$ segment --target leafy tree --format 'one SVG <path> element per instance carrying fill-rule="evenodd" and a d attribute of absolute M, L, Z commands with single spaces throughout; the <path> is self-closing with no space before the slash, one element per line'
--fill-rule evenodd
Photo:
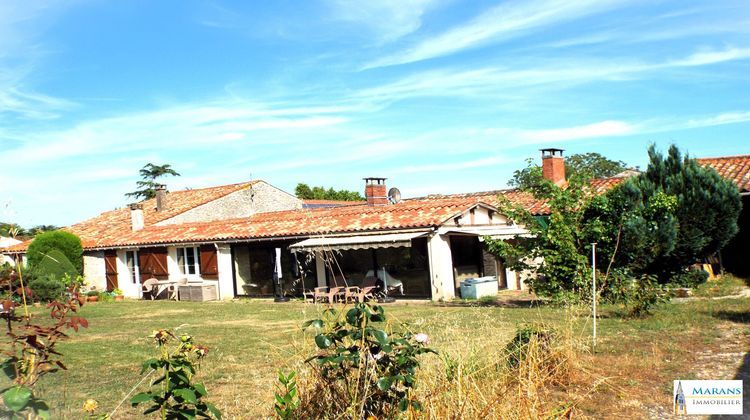
<path fill-rule="evenodd" d="M 29 229 L 25 229 L 18 225 L 10 223 L 0 223 L 0 236 L 12 237 L 23 240 L 36 236 L 36 235 L 44 232 L 58 230 L 59 227 L 52 225 L 38 225 Z"/>
<path fill-rule="evenodd" d="M 148 163 L 139 171 L 142 180 L 137 182 L 138 190 L 125 194 L 128 197 L 133 197 L 136 199 L 148 199 L 156 197 L 156 187 L 158 184 L 155 179 L 168 175 L 175 176 L 179 176 L 181 175 L 172 169 L 170 164 L 156 165 Z"/>
<path fill-rule="evenodd" d="M 592 152 L 581 154 L 574 154 L 565 159 L 566 169 L 566 173 L 573 175 L 583 175 L 592 178 L 601 178 L 614 176 L 628 168 L 626 163 L 622 161 L 617 161 L 611 160 L 600 154 Z"/>
<path fill-rule="evenodd" d="M 311 187 L 303 183 L 298 183 L 295 189 L 295 194 L 298 198 L 303 199 L 331 200 L 350 201 L 363 201 L 365 198 L 358 192 L 351 191 L 342 189 L 343 190 L 335 190 L 332 188 L 326 189 L 321 186 Z"/>
<path fill-rule="evenodd" d="M 39 266 L 43 259 L 53 250 L 57 250 L 63 254 L 72 265 L 77 273 L 81 275 L 83 267 L 82 246 L 80 239 L 74 234 L 67 232 L 58 230 L 58 231 L 47 232 L 37 235 L 28 247 L 27 253 L 28 263 L 33 269 Z"/>
<path fill-rule="evenodd" d="M 507 199 L 501 205 L 501 210 L 517 223 L 523 225 L 531 233 L 531 237 L 518 239 L 514 242 L 486 239 L 490 252 L 503 257 L 508 265 L 517 271 L 528 270 L 536 275 L 527 280 L 532 290 L 541 295 L 568 302 L 587 299 L 589 295 L 590 268 L 588 259 L 589 245 L 587 238 L 595 236 L 603 227 L 598 220 L 585 218 L 587 208 L 593 197 L 588 188 L 588 180 L 583 177 L 575 176 L 569 180 L 568 188 L 560 188 L 544 178 L 530 191 L 539 199 L 545 200 L 550 210 L 549 217 L 536 217 L 521 206 L 511 204 Z"/>
<path fill-rule="evenodd" d="M 572 178 L 576 176 L 594 178 L 611 177 L 627 169 L 627 164 L 622 161 L 614 161 L 609 159 L 598 153 L 587 153 L 583 154 L 575 154 L 570 156 L 565 159 L 565 168 L 567 177 Z M 540 184 L 542 178 L 542 168 L 532 157 L 525 160 L 527 166 L 521 170 L 516 170 L 508 184 L 513 187 L 527 189 Z"/>

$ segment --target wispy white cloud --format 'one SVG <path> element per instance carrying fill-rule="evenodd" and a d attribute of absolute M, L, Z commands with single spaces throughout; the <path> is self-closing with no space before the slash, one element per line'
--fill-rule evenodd
<path fill-rule="evenodd" d="M 365 65 L 365 68 L 374 68 L 415 62 L 452 54 L 460 51 L 522 36 L 549 26 L 600 13 L 617 7 L 621 1 L 583 0 L 577 1 L 555 0 L 537 0 L 533 1 L 519 1 L 501 4 L 486 11 L 467 23 L 456 27 L 438 35 L 426 39 L 409 48 L 373 61 Z"/>
<path fill-rule="evenodd" d="M 545 86 L 557 89 L 578 85 L 606 81 L 619 81 L 637 78 L 649 77 L 651 73 L 677 68 L 706 66 L 750 58 L 750 48 L 738 47 L 727 47 L 723 49 L 711 50 L 707 49 L 695 52 L 684 57 L 658 62 L 650 62 L 612 59 L 608 60 L 584 60 L 554 59 L 516 64 L 516 67 L 488 67 L 466 70 L 460 68 L 435 70 L 416 73 L 390 83 L 363 89 L 356 93 L 355 97 L 377 101 L 394 101 L 412 97 L 446 96 L 451 97 L 495 95 L 516 91 L 523 87 Z"/>
<path fill-rule="evenodd" d="M 228 102 L 217 101 L 205 104 L 183 105 L 168 108 L 83 121 L 70 128 L 32 133 L 6 133 L 6 137 L 20 142 L 23 146 L 6 152 L 6 157 L 29 163 L 116 153 L 136 153 L 168 147 L 179 147 L 183 150 L 200 147 L 213 143 L 245 140 L 257 145 L 263 143 L 283 143 L 285 138 L 264 135 L 261 140 L 255 133 L 265 132 L 303 133 L 306 129 L 329 127 L 344 123 L 348 120 L 340 115 L 329 115 L 327 108 L 317 108 L 322 115 L 316 115 L 313 108 L 308 108 L 303 111 L 295 108 L 281 109 L 264 109 L 253 103 L 232 101 Z"/>
<path fill-rule="evenodd" d="M 60 11 L 68 6 L 61 1 L 31 2 L 10 0 L 0 2 L 0 116 L 10 116 L 28 119 L 50 119 L 58 117 L 62 111 L 71 109 L 75 104 L 71 101 L 54 97 L 35 91 L 30 82 L 31 76 L 36 72 L 38 63 L 46 54 L 38 40 L 45 29 Z"/>
<path fill-rule="evenodd" d="M 709 50 L 699 51 L 684 58 L 672 61 L 664 64 L 663 67 L 677 66 L 678 67 L 690 67 L 707 65 L 750 58 L 750 48 L 736 48 L 733 47 L 720 50 Z"/>
<path fill-rule="evenodd" d="M 737 112 L 727 112 L 712 116 L 707 116 L 689 119 L 683 124 L 684 128 L 698 128 L 715 126 L 750 122 L 750 111 L 739 111 Z M 680 128 L 680 125 L 676 126 Z"/>
<path fill-rule="evenodd" d="M 387 42 L 392 41 L 414 32 L 421 27 L 423 15 L 428 11 L 445 1 L 439 0 L 379 0 L 354 2 L 345 0 L 327 0 L 332 13 L 332 19 L 355 24 L 361 29 L 367 29 L 374 34 L 378 41 Z"/>
<path fill-rule="evenodd" d="M 415 165 L 408 165 L 388 172 L 392 174 L 402 174 L 425 173 L 434 172 L 459 171 L 497 165 L 507 163 L 511 160 L 504 156 L 490 156 L 462 161 L 444 162 L 431 164 Z"/>
<path fill-rule="evenodd" d="M 560 128 L 523 131 L 519 133 L 521 138 L 530 140 L 536 142 L 559 142 L 571 140 L 628 135 L 634 133 L 636 130 L 634 126 L 628 123 L 621 121 L 613 121 L 611 120 L 577 126 Z"/>

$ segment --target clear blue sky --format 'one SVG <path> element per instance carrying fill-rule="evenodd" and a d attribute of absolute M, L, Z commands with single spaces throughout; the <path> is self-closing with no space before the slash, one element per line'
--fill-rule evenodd
<path fill-rule="evenodd" d="M 750 3 L 746 1 L 515 1 L 511 2 L 431 0 L 345 1 L 31 1 L 1 0 L 0 11 L 0 219 L 28 227 L 37 224 L 69 224 L 128 203 L 123 194 L 134 189 L 138 171 L 145 163 L 169 163 L 184 176 L 167 180 L 170 189 L 195 188 L 260 178 L 291 192 L 298 181 L 362 191 L 362 176 L 384 176 L 406 196 L 502 188 L 527 157 L 538 157 L 539 147 L 563 147 L 570 153 L 593 151 L 643 167 L 646 147 L 652 142 L 664 149 L 672 142 L 696 156 L 750 154 Z"/>

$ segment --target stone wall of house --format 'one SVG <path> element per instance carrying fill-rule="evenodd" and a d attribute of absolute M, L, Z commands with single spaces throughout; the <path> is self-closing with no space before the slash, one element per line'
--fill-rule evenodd
<path fill-rule="evenodd" d="M 92 252 L 85 252 L 83 256 L 83 260 L 84 268 L 83 273 L 89 288 L 90 287 L 94 287 L 98 290 L 106 290 L 106 275 L 104 255 L 104 251 L 94 251 Z"/>
<path fill-rule="evenodd" d="M 206 221 L 220 220 L 234 218 L 247 217 L 257 213 L 285 210 L 298 209 L 302 207 L 302 201 L 292 195 L 262 181 L 260 181 L 247 188 L 229 194 L 223 197 L 187 211 L 174 217 L 161 222 L 157 225 L 178 224 L 182 223 Z"/>

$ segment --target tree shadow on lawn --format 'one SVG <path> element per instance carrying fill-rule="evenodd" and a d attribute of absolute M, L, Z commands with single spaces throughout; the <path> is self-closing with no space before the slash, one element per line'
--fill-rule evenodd
<path fill-rule="evenodd" d="M 726 310 L 722 310 L 711 313 L 711 315 L 716 318 L 737 323 L 750 324 L 750 311 L 738 311 Z"/>
<path fill-rule="evenodd" d="M 727 419 L 746 418 L 750 409 L 750 352 L 744 354 L 745 355 L 742 363 L 734 377 L 735 380 L 743 380 L 743 384 L 744 388 L 743 393 L 743 416 L 717 415 L 710 416 L 710 419 Z"/>

